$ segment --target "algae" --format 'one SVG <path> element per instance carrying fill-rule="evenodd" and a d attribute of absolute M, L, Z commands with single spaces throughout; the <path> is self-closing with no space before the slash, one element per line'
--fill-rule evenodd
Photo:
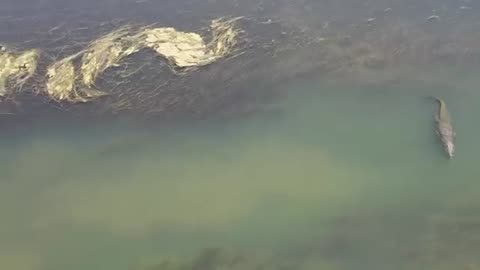
<path fill-rule="evenodd" d="M 57 101 L 84 102 L 106 95 L 106 93 L 95 88 L 95 81 L 100 74 L 109 68 L 116 65 L 123 57 L 127 56 L 135 51 L 135 47 L 126 47 L 122 39 L 126 39 L 129 33 L 128 28 L 124 27 L 107 34 L 89 44 L 84 50 L 60 60 L 50 66 L 47 71 L 47 80 L 46 91 L 50 98 Z M 77 68 L 74 63 L 78 60 L 82 63 L 77 65 Z"/>
<path fill-rule="evenodd" d="M 226 56 L 232 52 L 236 48 L 240 32 L 239 28 L 236 27 L 234 23 L 242 17 L 238 17 L 228 20 L 226 20 L 223 18 L 216 19 L 212 21 L 211 26 L 213 36 L 212 40 L 208 45 L 212 50 L 217 59 Z"/>
<path fill-rule="evenodd" d="M 39 51 L 34 49 L 21 52 L 16 52 L 8 50 L 5 46 L 1 46 L 0 51 L 0 97 L 6 96 L 17 90 L 21 89 L 24 84 L 32 77 L 36 70 L 39 56 Z"/>
<path fill-rule="evenodd" d="M 212 21 L 210 26 L 212 33 L 212 40 L 207 44 L 199 34 L 195 33 L 182 32 L 170 27 L 164 28 L 145 29 L 143 33 L 145 46 L 153 49 L 156 53 L 165 58 L 173 65 L 177 67 L 184 68 L 198 67 L 210 64 L 232 52 L 236 45 L 240 30 L 233 25 L 240 17 L 232 19 L 226 21 L 223 17 Z"/>
<path fill-rule="evenodd" d="M 82 58 L 81 72 L 83 84 L 88 87 L 93 87 L 95 84 L 96 78 L 103 72 L 109 68 L 117 65 L 121 59 L 134 53 L 141 49 L 141 42 L 135 39 L 135 37 L 129 36 L 130 32 L 128 27 L 124 27 L 112 32 L 93 42 L 86 50 Z"/>
<path fill-rule="evenodd" d="M 142 28 L 134 32 L 133 27 L 125 26 L 113 31 L 93 41 L 84 49 L 53 64 L 48 68 L 47 75 L 46 92 L 50 98 L 57 101 L 80 102 L 85 102 L 108 94 L 103 90 L 98 90 L 95 84 L 98 77 L 110 68 L 118 66 L 123 59 L 143 49 L 150 49 L 166 59 L 173 71 L 177 68 L 190 68 L 203 66 L 212 63 L 218 59 L 231 53 L 236 45 L 236 40 L 240 31 L 233 25 L 238 18 L 227 20 L 221 18 L 212 21 L 211 28 L 213 35 L 211 42 L 207 44 L 199 34 L 179 31 L 172 27 Z M 131 75 L 136 72 L 121 71 Z M 75 65 L 77 61 L 81 62 Z"/>
<path fill-rule="evenodd" d="M 66 58 L 62 60 L 51 65 L 47 70 L 47 92 L 50 97 L 54 100 L 59 101 L 67 100 L 72 101 L 83 102 L 88 101 L 79 92 L 75 84 L 77 77 L 75 73 L 75 68 L 72 62 L 72 58 Z"/>

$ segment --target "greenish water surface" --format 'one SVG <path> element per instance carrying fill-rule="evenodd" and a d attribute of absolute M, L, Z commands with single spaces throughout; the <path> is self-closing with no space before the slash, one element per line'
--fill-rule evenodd
<path fill-rule="evenodd" d="M 283 101 L 279 110 L 245 120 L 146 131 L 108 126 L 72 129 L 36 129 L 33 133 L 13 138 L 5 135 L 1 144 L 0 215 L 0 269 L 23 270 L 241 269 L 369 269 L 480 269 L 480 196 L 479 135 L 480 95 L 478 78 L 446 72 L 427 76 L 439 76 L 435 84 L 414 80 L 369 87 L 329 81 L 307 81 L 290 83 L 290 97 Z M 445 99 L 452 115 L 457 133 L 457 155 L 451 160 L 446 159 L 434 133 L 433 116 L 437 105 L 425 96 L 438 95 Z M 208 248 L 220 248 L 216 253 Z"/>

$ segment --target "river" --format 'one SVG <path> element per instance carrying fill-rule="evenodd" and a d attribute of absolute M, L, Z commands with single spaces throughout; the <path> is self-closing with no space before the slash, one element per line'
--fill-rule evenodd
<path fill-rule="evenodd" d="M 480 111 L 477 76 L 446 70 L 424 74 L 433 84 L 413 79 L 375 87 L 367 87 L 331 80 L 301 80 L 284 86 L 296 94 L 279 102 L 272 111 L 242 120 L 229 122 L 207 121 L 200 124 L 135 128 L 133 123 L 107 123 L 97 126 L 83 125 L 66 128 L 61 124 L 39 125 L 28 132 L 5 135 L 2 141 L 0 195 L 0 268 L 14 270 L 77 270 L 168 269 L 160 263 L 167 258 L 188 263 L 208 248 L 223 248 L 229 250 L 267 254 L 272 268 L 281 261 L 295 269 L 446 269 L 471 267 L 480 262 L 476 253 L 479 247 L 480 217 L 476 211 L 480 202 L 477 195 L 479 168 L 477 163 L 479 126 L 475 124 Z M 456 156 L 451 160 L 446 159 L 434 131 L 433 117 L 437 105 L 429 95 L 438 95 L 446 100 L 458 135 Z M 187 269 L 212 269 L 211 267 L 183 266 Z M 221 269 L 234 269 L 228 265 Z"/>
<path fill-rule="evenodd" d="M 265 102 L 265 108 L 246 117 L 205 117 L 201 120 L 167 123 L 152 119 L 140 122 L 133 117 L 92 123 L 76 117 L 35 118 L 33 111 L 25 123 L 10 115 L 0 116 L 0 270 L 215 270 L 219 269 L 350 270 L 415 270 L 480 269 L 480 205 L 477 155 L 479 151 L 480 80 L 476 70 L 446 64 L 405 73 L 398 79 L 379 83 L 389 70 L 372 72 L 375 83 L 356 82 L 340 76 L 308 76 L 285 82 L 273 89 L 257 90 L 287 94 Z M 88 4 L 78 1 L 25 1 L 7 1 L 0 12 L 0 36 L 0 41 L 25 46 L 43 42 L 34 35 L 51 32 L 80 44 L 90 38 L 76 34 L 99 22 L 119 20 L 146 23 L 157 22 L 193 30 L 201 28 L 193 24 L 226 13 L 238 15 L 255 10 L 255 16 L 268 17 L 269 5 L 260 6 L 254 1 L 158 1 L 106 0 Z M 383 11 L 403 7 L 403 2 L 378 0 L 356 5 L 349 10 L 333 1 L 309 4 L 304 11 L 325 24 L 333 16 L 351 15 L 353 20 L 367 20 L 371 10 Z M 450 160 L 445 156 L 435 132 L 434 120 L 437 104 L 430 96 L 443 97 L 451 114 L 457 135 L 455 156 Z M 408 1 L 406 16 L 419 21 L 453 8 L 466 12 L 479 5 L 466 1 L 426 1 L 417 7 L 414 1 Z M 451 25 L 461 18 L 457 11 L 452 12 Z M 298 14 L 286 12 L 290 19 L 302 21 Z M 254 97 L 254 84 L 248 86 L 248 96 Z M 479 14 L 467 18 L 475 22 Z"/>

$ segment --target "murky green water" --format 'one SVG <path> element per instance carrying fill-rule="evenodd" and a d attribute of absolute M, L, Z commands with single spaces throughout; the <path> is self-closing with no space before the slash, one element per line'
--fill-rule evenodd
<path fill-rule="evenodd" d="M 28 270 L 219 269 L 477 269 L 480 265 L 480 214 L 478 144 L 480 105 L 479 80 L 472 76 L 461 76 L 446 72 L 428 76 L 438 76 L 438 84 L 422 83 L 418 80 L 377 87 L 364 87 L 324 81 L 310 81 L 289 85 L 293 97 L 283 102 L 283 110 L 228 125 L 215 123 L 150 132 L 107 127 L 83 128 L 61 132 L 40 130 L 25 136 L 4 138 L 1 154 L 0 209 L 0 269 Z M 457 155 L 451 162 L 445 158 L 433 132 L 433 114 L 437 105 L 424 97 L 433 94 L 440 95 L 447 101 L 457 132 Z M 218 253 L 204 249 L 218 247 L 227 251 Z M 170 259 L 181 265 L 161 264 Z"/>

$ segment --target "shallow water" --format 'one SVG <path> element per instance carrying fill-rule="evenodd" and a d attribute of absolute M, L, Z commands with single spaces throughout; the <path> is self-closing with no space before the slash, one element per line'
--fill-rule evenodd
<path fill-rule="evenodd" d="M 187 263 L 207 248 L 214 247 L 268 254 L 272 270 L 277 263 L 286 263 L 293 269 L 475 269 L 479 266 L 480 231 L 479 196 L 478 136 L 480 128 L 476 123 L 480 110 L 479 80 L 475 76 L 459 75 L 451 71 L 424 75 L 437 80 L 434 85 L 415 80 L 374 87 L 366 87 L 331 81 L 303 81 L 289 84 L 291 96 L 280 103 L 282 110 L 231 123 L 205 123 L 189 126 L 132 130 L 128 124 L 72 129 L 50 126 L 48 130 L 37 128 L 34 133 L 4 136 L 1 153 L 0 208 L 0 269 L 19 270 L 69 270 L 174 269 L 166 267 L 149 268 L 169 257 Z M 436 103 L 424 97 L 440 94 L 446 101 L 457 131 L 457 155 L 450 161 L 446 159 L 434 134 L 433 119 Z M 185 269 L 213 269 L 186 263 Z M 255 269 L 230 266 L 225 269 Z"/>

